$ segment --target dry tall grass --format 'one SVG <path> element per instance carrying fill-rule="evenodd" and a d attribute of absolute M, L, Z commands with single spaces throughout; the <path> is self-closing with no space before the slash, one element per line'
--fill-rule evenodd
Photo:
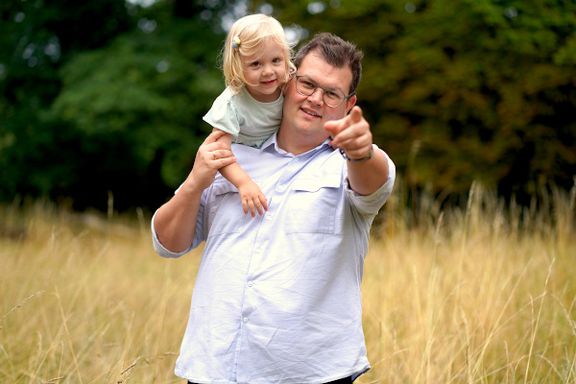
<path fill-rule="evenodd" d="M 381 238 L 372 242 L 366 265 L 363 289 L 366 337 L 373 369 L 358 381 L 364 383 L 576 383 L 576 255 L 574 194 L 552 193 L 545 209 L 514 209 L 506 212 L 496 198 L 474 186 L 467 208 L 442 212 L 433 200 L 422 201 L 417 226 L 407 225 L 406 212 L 396 209 L 395 198 L 389 204 Z M 151 250 L 147 219 L 134 220 L 75 215 L 65 210 L 39 204 L 24 210 L 7 207 L 0 208 L 0 302 L 0 383 L 182 383 L 171 374 L 189 310 L 189 302 L 198 260 L 198 253 L 178 260 L 163 260 Z"/>

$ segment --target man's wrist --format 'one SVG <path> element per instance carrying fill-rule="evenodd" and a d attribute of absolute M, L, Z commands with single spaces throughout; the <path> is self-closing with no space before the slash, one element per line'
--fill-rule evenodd
<path fill-rule="evenodd" d="M 193 178 L 189 178 L 180 186 L 179 191 L 181 191 L 185 193 L 188 197 L 198 196 L 202 195 L 203 191 L 210 185 L 205 186 L 199 183 L 195 180 Z"/>
<path fill-rule="evenodd" d="M 341 154 L 347 161 L 354 162 L 361 162 L 369 160 L 373 157 L 374 151 L 373 145 L 371 145 L 369 151 L 367 155 L 359 158 L 352 158 L 348 156 L 344 150 L 340 148 L 339 150 Z"/>

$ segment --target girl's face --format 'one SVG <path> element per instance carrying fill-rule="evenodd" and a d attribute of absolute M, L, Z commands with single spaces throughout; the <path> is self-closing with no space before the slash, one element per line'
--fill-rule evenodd
<path fill-rule="evenodd" d="M 257 100 L 261 102 L 270 102 L 276 100 L 280 95 L 282 86 L 286 77 L 286 60 L 283 49 L 271 39 L 266 39 L 257 51 L 253 55 L 247 56 L 241 56 L 243 72 L 248 92 Z"/>

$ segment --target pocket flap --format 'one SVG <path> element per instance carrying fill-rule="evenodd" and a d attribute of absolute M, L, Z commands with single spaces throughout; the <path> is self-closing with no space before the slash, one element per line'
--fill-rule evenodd
<path fill-rule="evenodd" d="M 218 180 L 214 182 L 212 187 L 214 195 L 218 196 L 229 193 L 238 193 L 238 189 L 231 183 L 228 181 L 224 179 L 220 180 Z"/>
<path fill-rule="evenodd" d="M 300 178 L 294 181 L 292 187 L 293 190 L 297 191 L 316 192 L 323 188 L 339 188 L 341 185 L 341 175 L 338 173 L 332 173 L 330 174 L 323 174 L 316 177 L 312 177 Z"/>

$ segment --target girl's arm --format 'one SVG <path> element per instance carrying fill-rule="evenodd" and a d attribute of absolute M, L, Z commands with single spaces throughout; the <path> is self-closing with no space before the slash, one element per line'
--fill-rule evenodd
<path fill-rule="evenodd" d="M 242 204 L 242 209 L 245 214 L 250 213 L 253 218 L 257 213 L 261 215 L 267 210 L 268 210 L 267 199 L 258 186 L 242 168 L 238 163 L 235 162 L 220 169 L 220 173 L 238 189 Z M 226 144 L 227 148 L 230 148 L 232 140 L 232 136 L 227 133 L 218 140 Z M 214 127 L 213 131 L 223 132 Z"/>

